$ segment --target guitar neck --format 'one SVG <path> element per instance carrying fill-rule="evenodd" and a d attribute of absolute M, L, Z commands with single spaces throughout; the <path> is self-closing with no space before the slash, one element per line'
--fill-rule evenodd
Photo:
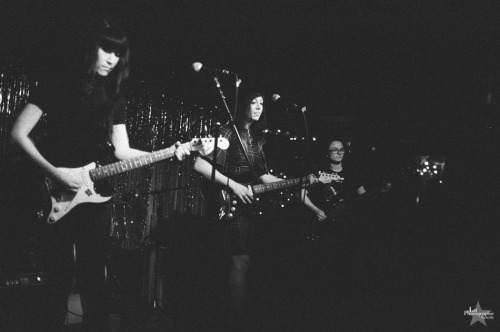
<path fill-rule="evenodd" d="M 303 177 L 301 178 L 297 178 L 286 180 L 280 181 L 264 184 L 260 184 L 251 186 L 253 193 L 256 195 L 271 191 L 293 187 L 306 183 L 307 183 L 307 177 Z"/>
<path fill-rule="evenodd" d="M 96 168 L 89 171 L 90 176 L 93 181 L 101 180 L 118 174 L 136 169 L 163 160 L 173 157 L 175 154 L 175 147 L 171 147 L 161 150 L 159 150 L 149 154 L 143 155 L 130 159 L 117 162 Z"/>

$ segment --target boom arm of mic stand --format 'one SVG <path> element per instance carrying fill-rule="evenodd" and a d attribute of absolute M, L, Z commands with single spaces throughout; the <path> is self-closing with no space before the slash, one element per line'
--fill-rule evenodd
<path fill-rule="evenodd" d="M 236 74 L 235 75 L 236 82 L 235 93 L 234 105 L 233 112 L 233 117 L 236 117 L 237 108 L 238 96 L 238 92 L 239 86 L 241 83 L 242 82 L 241 79 L 240 80 Z"/>
<path fill-rule="evenodd" d="M 306 135 L 306 141 L 309 146 L 310 141 L 309 140 L 309 136 L 308 123 L 305 115 L 306 109 L 305 105 L 301 110 L 301 111 L 303 115 L 304 122 Z"/>
<path fill-rule="evenodd" d="M 214 140 L 214 146 L 212 162 L 212 167 L 211 182 L 214 183 L 215 183 L 215 175 L 216 169 L 215 165 L 217 161 L 217 146 L 220 129 L 220 124 L 218 121 L 215 126 L 214 135 L 215 139 Z"/>

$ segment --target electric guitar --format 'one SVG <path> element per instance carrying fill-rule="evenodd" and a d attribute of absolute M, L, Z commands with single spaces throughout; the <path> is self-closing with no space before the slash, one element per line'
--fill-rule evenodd
<path fill-rule="evenodd" d="M 331 207 L 324 211 L 327 216 L 327 220 L 334 221 L 338 218 L 346 215 L 350 212 L 355 210 L 358 207 L 369 202 L 373 201 L 377 199 L 384 194 L 390 191 L 390 187 L 387 187 L 387 183 L 383 182 L 378 188 L 374 188 L 361 195 L 356 195 L 340 201 L 333 203 Z"/>
<path fill-rule="evenodd" d="M 303 239 L 308 242 L 318 242 L 324 238 L 329 233 L 328 229 L 335 223 L 340 222 L 357 210 L 366 208 L 368 203 L 375 201 L 381 196 L 389 192 L 392 188 L 384 181 L 377 187 L 372 189 L 361 195 L 356 195 L 337 201 L 333 200 L 336 194 L 331 194 L 334 189 L 330 188 L 323 199 L 325 201 L 330 205 L 326 208 L 322 208 L 327 218 L 320 222 L 316 219 L 316 214 L 311 212 L 309 208 L 304 208 L 305 213 L 308 217 L 297 227 L 299 230 Z"/>
<path fill-rule="evenodd" d="M 253 203 L 247 204 L 242 203 L 236 195 L 231 194 L 225 189 L 220 190 L 219 200 L 221 205 L 218 217 L 221 220 L 230 220 L 236 218 L 244 212 L 248 210 L 259 208 L 261 199 L 257 196 L 270 192 L 295 187 L 302 185 L 308 186 L 318 182 L 329 183 L 336 180 L 330 174 L 324 173 L 320 173 L 320 177 L 313 176 L 308 176 L 264 184 L 248 185 L 248 188 L 252 193 L 255 198 Z"/>
<path fill-rule="evenodd" d="M 323 184 L 328 184 L 332 182 L 343 182 L 344 180 L 345 179 L 339 176 L 339 175 L 335 173 L 331 173 L 319 171 L 318 173 L 319 175 L 318 179 L 317 177 L 318 182 L 325 183 Z"/>
<path fill-rule="evenodd" d="M 309 197 L 313 202 L 319 206 L 326 202 L 327 207 L 322 208 L 328 219 L 318 222 L 316 214 L 312 213 L 310 209 L 304 207 L 303 212 L 299 212 L 307 216 L 298 227 L 303 238 L 309 242 L 316 242 L 328 234 L 327 228 L 336 223 L 342 223 L 344 218 L 355 212 L 372 208 L 372 203 L 377 203 L 396 188 L 400 188 L 405 185 L 406 181 L 412 178 L 417 174 L 413 166 L 402 166 L 390 172 L 387 177 L 390 180 L 381 180 L 375 185 L 367 189 L 367 192 L 361 195 L 353 195 L 345 199 L 336 201 L 335 198 L 336 194 L 335 189 L 329 188 L 319 197 L 315 200 L 310 195 Z M 319 172 L 320 176 L 324 179 L 320 182 L 326 183 L 334 181 L 339 182 L 344 181 L 337 174 L 333 174 Z"/>
<path fill-rule="evenodd" d="M 77 192 L 69 192 L 63 191 L 48 177 L 45 178 L 45 189 L 50 196 L 51 204 L 51 208 L 47 220 L 50 225 L 57 222 L 78 205 L 84 203 L 102 203 L 110 200 L 113 196 L 102 196 L 97 193 L 94 187 L 94 182 L 100 180 L 125 172 L 158 162 L 175 156 L 175 147 L 170 147 L 165 149 L 160 150 L 133 158 L 98 167 L 96 169 L 96 163 L 92 163 L 80 168 L 68 168 L 67 171 L 75 175 L 81 179 L 83 184 Z M 197 151 L 203 155 L 207 155 L 213 151 L 215 138 L 195 138 L 188 142 L 181 144 L 181 146 L 192 151 Z M 217 142 L 217 147 L 223 150 L 228 149 L 229 143 L 227 139 L 220 137 Z"/>

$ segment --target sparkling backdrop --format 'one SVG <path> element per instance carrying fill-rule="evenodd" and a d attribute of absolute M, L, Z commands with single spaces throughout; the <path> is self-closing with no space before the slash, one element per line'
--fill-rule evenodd
<path fill-rule="evenodd" d="M 20 109 L 25 102 L 29 94 L 29 90 L 30 84 L 24 69 L 16 58 L 9 58 L 3 61 L 4 65 L 0 66 L 0 146 L 2 150 L 2 157 L 6 157 L 6 153 L 9 131 Z"/>
<path fill-rule="evenodd" d="M 163 241 L 157 237 L 162 223 L 176 215 L 204 216 L 204 206 L 199 187 L 201 177 L 193 169 L 194 158 L 191 157 L 181 163 L 174 158 L 118 175 L 114 178 L 116 191 L 113 201 L 113 215 L 110 235 L 117 246 L 123 249 L 137 249 L 149 244 Z M 127 124 L 130 143 L 131 147 L 150 152 L 169 147 L 176 141 L 187 142 L 196 137 L 206 137 L 211 135 L 211 130 L 216 121 L 224 122 L 224 113 L 216 105 L 203 107 L 173 98 L 167 91 L 161 91 L 152 83 L 144 81 L 132 82 L 127 92 Z M 12 58 L 3 61 L 7 64 L 0 68 L 0 142 L 2 162 L 8 154 L 13 155 L 8 143 L 9 132 L 16 117 L 25 103 L 31 87 L 37 85 L 28 77 L 19 60 Z M 300 171 L 303 158 L 310 149 L 305 137 L 297 132 L 282 129 L 283 121 L 275 121 L 275 129 L 267 132 L 266 152 L 271 173 L 281 177 L 292 176 L 304 176 Z M 276 200 L 277 207 L 283 208 L 294 202 L 294 194 L 284 196 Z M 44 125 L 36 127 L 35 136 L 44 135 Z M 1 174 L 5 163 L 1 162 L 0 169 Z M 316 142 L 314 136 L 311 141 Z"/>
<path fill-rule="evenodd" d="M 151 233 L 157 225 L 157 220 L 163 220 L 173 213 L 193 215 L 203 215 L 204 209 L 198 187 L 200 176 L 192 170 L 193 159 L 192 157 L 181 163 L 174 158 L 116 176 L 115 181 L 116 194 L 113 203 L 113 215 L 111 236 L 122 249 L 134 249 L 148 243 L 151 237 Z M 153 93 L 154 89 L 146 82 L 138 82 L 128 92 L 128 130 L 131 147 L 147 151 L 152 151 L 168 147 L 177 141 L 186 142 L 195 137 L 209 136 L 215 108 L 209 110 L 169 98 L 166 93 Z M 21 64 L 11 57 L 5 61 L 6 65 L 0 67 L 0 139 L 2 160 L 7 158 L 7 151 L 9 147 L 8 138 L 11 127 L 29 95 L 29 89 L 37 82 L 30 82 Z"/>

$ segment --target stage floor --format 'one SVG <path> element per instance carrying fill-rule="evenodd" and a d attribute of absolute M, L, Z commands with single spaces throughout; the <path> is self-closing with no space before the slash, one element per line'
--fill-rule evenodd
<path fill-rule="evenodd" d="M 499 264 L 497 242 L 499 233 L 498 212 L 492 195 L 464 195 L 451 191 L 447 191 L 427 200 L 408 206 L 380 205 L 373 208 L 367 218 L 339 229 L 338 234 L 315 241 L 306 240 L 301 229 L 288 219 L 276 220 L 260 228 L 259 250 L 254 255 L 249 280 L 250 296 L 248 310 L 238 330 L 247 331 L 456 331 L 482 328 L 482 322 L 469 326 L 473 318 L 463 313 L 470 308 L 474 309 L 478 301 L 482 309 L 498 313 L 500 293 L 496 271 Z M 227 267 L 216 229 L 202 220 L 183 222 L 170 229 L 161 250 L 163 254 L 157 262 L 156 275 L 161 281 L 161 292 L 157 292 L 157 302 L 162 305 L 155 308 L 144 300 L 143 286 L 144 276 L 142 268 L 147 259 L 147 250 L 119 252 L 110 267 L 115 279 L 113 293 L 114 305 L 111 320 L 115 331 L 237 331 L 237 327 L 230 324 L 224 304 Z M 498 329 L 500 323 L 493 318 L 485 321 L 489 329 Z M 81 324 L 66 325 L 66 331 L 81 331 Z"/>

